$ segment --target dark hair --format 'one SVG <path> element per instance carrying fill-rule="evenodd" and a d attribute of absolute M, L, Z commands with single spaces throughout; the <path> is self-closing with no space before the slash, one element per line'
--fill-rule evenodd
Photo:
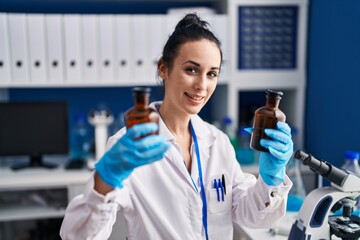
<path fill-rule="evenodd" d="M 223 57 L 221 47 L 221 43 L 217 37 L 209 30 L 208 26 L 209 26 L 208 22 L 200 19 L 196 13 L 192 13 L 186 15 L 183 19 L 179 21 L 175 28 L 174 32 L 171 34 L 164 47 L 163 52 L 162 60 L 167 64 L 170 69 L 174 61 L 174 60 L 178 55 L 180 47 L 186 42 L 195 41 L 206 39 L 214 43 L 218 46 L 221 56 L 221 63 Z"/>

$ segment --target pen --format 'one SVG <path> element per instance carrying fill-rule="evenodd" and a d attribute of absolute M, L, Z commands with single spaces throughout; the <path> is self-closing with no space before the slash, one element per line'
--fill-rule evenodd
<path fill-rule="evenodd" d="M 214 179 L 214 187 L 216 190 L 217 194 L 217 198 L 218 202 L 220 202 L 219 187 L 217 183 L 216 179 Z"/>
<path fill-rule="evenodd" d="M 220 186 L 221 190 L 222 198 L 223 203 L 224 201 L 224 189 L 223 184 L 222 184 L 220 179 L 218 179 L 218 186 Z"/>
<path fill-rule="evenodd" d="M 223 173 L 222 175 L 222 183 L 224 190 L 225 196 L 226 194 L 226 188 L 225 177 Z"/>

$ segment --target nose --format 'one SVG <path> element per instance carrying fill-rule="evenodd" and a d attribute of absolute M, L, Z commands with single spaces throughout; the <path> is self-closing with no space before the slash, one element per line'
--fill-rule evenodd
<path fill-rule="evenodd" d="M 195 85 L 195 89 L 198 91 L 202 91 L 206 90 L 206 82 L 207 84 L 206 79 L 207 81 L 206 76 L 207 75 L 199 75 L 197 79 L 196 80 Z"/>

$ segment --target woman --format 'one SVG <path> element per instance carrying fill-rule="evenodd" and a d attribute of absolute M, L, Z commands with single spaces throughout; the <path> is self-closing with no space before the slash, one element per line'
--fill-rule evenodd
<path fill-rule="evenodd" d="M 125 220 L 128 239 L 233 239 L 233 222 L 245 226 L 259 228 L 269 227 L 285 213 L 287 194 L 292 184 L 285 174 L 285 167 L 292 154 L 293 145 L 289 126 L 285 123 L 278 123 L 278 129 L 267 129 L 266 133 L 274 140 L 261 140 L 262 146 L 268 148 L 271 153 L 261 153 L 259 160 L 260 177 L 256 180 L 255 176 L 243 172 L 236 160 L 234 150 L 227 136 L 215 127 L 205 122 L 197 115 L 213 93 L 216 87 L 222 61 L 222 54 L 219 41 L 207 27 L 207 23 L 203 21 L 195 14 L 188 14 L 178 24 L 164 47 L 162 58 L 158 61 L 158 73 L 163 82 L 165 92 L 163 101 L 150 104 L 160 114 L 159 135 L 151 135 L 139 140 L 132 139 L 157 130 L 156 124 L 149 123 L 136 125 L 129 129 L 122 129 L 108 140 L 108 150 L 96 165 L 94 174 L 86 188 L 85 193 L 73 199 L 68 206 L 60 233 L 63 239 L 105 239 L 109 237 L 118 210 L 122 210 Z"/>

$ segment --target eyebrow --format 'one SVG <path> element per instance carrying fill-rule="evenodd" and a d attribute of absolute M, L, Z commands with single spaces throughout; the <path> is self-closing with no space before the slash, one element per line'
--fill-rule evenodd
<path fill-rule="evenodd" d="M 198 67 L 202 66 L 198 63 L 191 60 L 189 60 L 185 62 L 181 65 L 186 65 L 184 64 L 190 63 Z M 218 67 L 211 67 L 212 70 L 219 69 L 221 68 Z"/>

